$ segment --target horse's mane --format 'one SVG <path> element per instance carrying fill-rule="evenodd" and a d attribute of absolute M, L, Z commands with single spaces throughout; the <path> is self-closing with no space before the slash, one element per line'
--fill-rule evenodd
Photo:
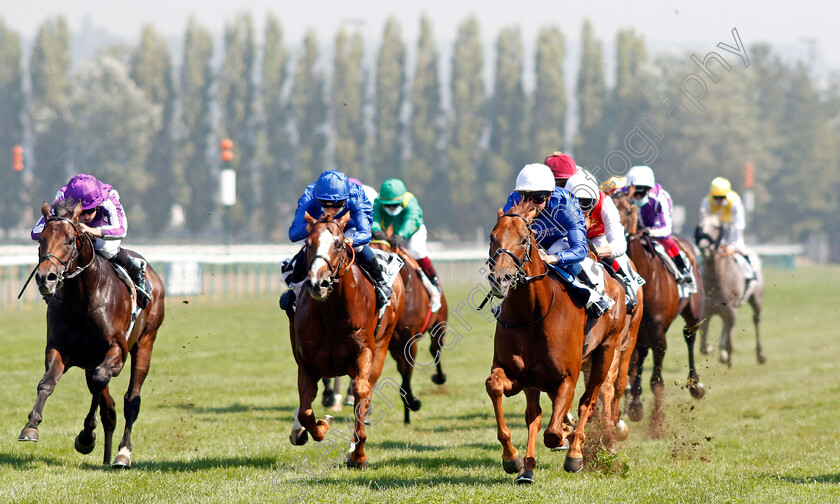
<path fill-rule="evenodd" d="M 527 202 L 523 199 L 512 206 L 505 214 L 518 214 L 524 216 L 531 210 L 533 209 L 533 205 Z"/>
<path fill-rule="evenodd" d="M 72 218 L 75 208 L 78 203 L 78 201 L 72 198 L 66 199 L 56 202 L 54 209 L 54 214 L 58 217 L 68 218 Z"/>

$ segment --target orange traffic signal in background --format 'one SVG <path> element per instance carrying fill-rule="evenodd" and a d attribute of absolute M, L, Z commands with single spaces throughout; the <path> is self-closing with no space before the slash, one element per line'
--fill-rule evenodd
<path fill-rule="evenodd" d="M 234 145 L 233 141 L 230 139 L 223 139 L 220 144 L 221 148 L 221 159 L 225 162 L 229 162 L 233 160 L 234 155 L 232 150 Z"/>
<path fill-rule="evenodd" d="M 24 166 L 23 161 L 23 157 L 24 151 L 23 146 L 17 145 L 12 148 L 12 169 L 17 172 L 22 171 Z"/>

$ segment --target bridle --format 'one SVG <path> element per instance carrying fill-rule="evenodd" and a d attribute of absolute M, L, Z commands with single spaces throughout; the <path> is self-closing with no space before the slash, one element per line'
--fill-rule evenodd
<path fill-rule="evenodd" d="M 520 283 L 524 284 L 542 279 L 548 274 L 548 268 L 546 267 L 544 272 L 538 275 L 528 275 L 524 273 L 524 267 L 526 263 L 532 263 L 531 254 L 533 236 L 529 233 L 525 247 L 525 252 L 523 258 L 517 257 L 511 250 L 499 247 L 496 251 L 486 262 L 491 269 L 496 262 L 498 257 L 503 254 L 511 259 L 516 267 L 516 273 L 513 278 L 513 283 L 516 284 Z M 516 324 L 508 323 L 504 322 L 500 317 L 500 313 L 496 317 L 498 323 L 503 327 L 509 329 L 526 327 L 538 323 L 545 319 L 552 310 L 556 300 L 556 293 L 554 282 L 550 282 L 552 287 L 552 297 L 550 305 L 544 314 L 538 318 L 529 322 Z M 501 217 L 513 217 L 522 219 L 528 227 L 529 222 L 524 216 L 512 212 L 504 213 Z M 489 299 L 493 296 L 492 292 L 489 292 L 478 308 L 479 311 L 483 309 Z"/>
<path fill-rule="evenodd" d="M 331 258 L 320 254 L 315 254 L 308 263 L 307 270 L 311 270 L 313 263 L 318 259 L 323 259 L 330 271 L 329 279 L 328 291 L 332 290 L 334 284 L 338 283 L 343 276 L 347 273 L 355 260 L 355 250 L 342 240 L 343 245 L 338 264 L 334 269 Z M 335 225 L 338 230 L 340 235 L 343 236 L 341 228 L 334 221 L 324 222 L 328 226 L 331 224 Z M 350 256 L 349 263 L 347 257 Z M 348 254 L 347 249 L 351 252 Z M 347 262 L 346 267 L 344 262 Z"/>
<path fill-rule="evenodd" d="M 92 241 L 89 235 L 80 231 L 77 224 L 69 218 L 57 216 L 51 216 L 45 220 L 45 226 L 52 222 L 66 222 L 72 225 L 76 235 L 73 250 L 68 259 L 63 260 L 54 254 L 48 253 L 41 256 L 29 276 L 18 297 L 20 298 L 40 265 L 46 261 L 52 262 L 58 272 L 57 284 L 61 285 L 65 279 L 71 279 L 79 275 L 92 265 L 96 258 L 96 254 L 92 252 L 90 261 L 83 266 L 78 264 L 77 259 L 80 255 L 86 244 L 93 248 Z M 76 261 L 76 268 L 71 272 L 67 274 L 67 269 Z M 87 240 L 80 245 L 79 240 Z"/>

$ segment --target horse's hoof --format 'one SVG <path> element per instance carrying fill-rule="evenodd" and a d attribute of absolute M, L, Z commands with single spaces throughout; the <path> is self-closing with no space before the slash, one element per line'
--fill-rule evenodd
<path fill-rule="evenodd" d="M 552 450 L 550 451 L 567 451 L 570 447 L 570 443 L 568 438 L 566 438 L 561 445 L 550 449 Z"/>
<path fill-rule="evenodd" d="M 691 396 L 695 399 L 701 399 L 705 396 L 706 390 L 705 386 L 701 382 L 697 382 L 696 384 L 689 387 L 690 392 Z"/>
<path fill-rule="evenodd" d="M 767 360 L 765 355 L 762 352 L 758 352 L 760 353 L 757 353 L 757 360 L 759 364 L 765 364 Z"/>
<path fill-rule="evenodd" d="M 366 460 L 365 460 L 360 463 L 355 461 L 351 458 L 349 453 L 346 459 L 346 464 L 349 469 L 368 469 L 368 464 Z"/>
<path fill-rule="evenodd" d="M 728 364 L 729 362 L 729 353 L 725 350 L 721 349 L 723 350 L 720 351 L 719 362 L 723 364 Z"/>
<path fill-rule="evenodd" d="M 115 469 L 130 469 L 131 465 L 130 452 L 124 449 L 122 449 L 114 459 L 112 463 L 111 462 L 111 467 Z"/>
<path fill-rule="evenodd" d="M 413 398 L 407 405 L 408 408 L 412 411 L 417 411 L 421 408 L 422 404 L 421 400 L 417 398 Z"/>
<path fill-rule="evenodd" d="M 639 422 L 643 419 L 644 415 L 644 405 L 640 402 L 631 403 L 628 413 L 629 418 L 635 422 Z"/>
<path fill-rule="evenodd" d="M 322 397 L 321 405 L 327 408 L 330 408 L 336 404 L 336 398 L 333 392 L 327 393 L 326 391 Z"/>
<path fill-rule="evenodd" d="M 18 438 L 18 441 L 24 441 L 37 442 L 39 439 L 39 431 L 34 428 L 24 428 Z"/>
<path fill-rule="evenodd" d="M 438 385 L 442 385 L 446 382 L 447 378 L 445 373 L 434 373 L 431 377 L 431 379 L 433 383 Z"/>
<path fill-rule="evenodd" d="M 348 394 L 343 404 L 345 405 L 352 406 L 355 404 L 355 400 L 354 395 L 350 394 Z"/>
<path fill-rule="evenodd" d="M 568 472 L 572 473 L 576 473 L 581 471 L 583 467 L 583 457 L 574 458 L 567 456 L 564 463 L 564 469 Z"/>
<path fill-rule="evenodd" d="M 529 470 L 523 470 L 517 477 L 514 482 L 517 484 L 533 484 L 535 481 L 533 471 Z"/>
<path fill-rule="evenodd" d="M 296 446 L 301 446 L 307 443 L 309 438 L 308 437 L 308 433 L 304 428 L 299 430 L 292 430 L 291 435 L 290 433 L 289 439 L 292 444 Z"/>
<path fill-rule="evenodd" d="M 523 468 L 524 464 L 523 460 L 521 456 L 517 455 L 516 459 L 510 460 L 503 460 L 503 468 L 507 474 L 516 474 L 520 472 Z"/>
<path fill-rule="evenodd" d="M 616 425 L 616 438 L 618 441 L 622 441 L 626 440 L 629 434 L 629 428 L 625 422 L 621 418 Z"/>
<path fill-rule="evenodd" d="M 81 433 L 76 436 L 74 444 L 76 451 L 82 454 L 88 454 L 92 452 L 95 447 L 96 443 L 96 437 L 95 432 L 91 432 L 91 441 L 89 445 L 84 444 L 81 440 Z"/>

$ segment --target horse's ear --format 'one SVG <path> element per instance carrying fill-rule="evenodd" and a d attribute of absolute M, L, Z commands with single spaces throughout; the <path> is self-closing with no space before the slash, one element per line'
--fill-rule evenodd
<path fill-rule="evenodd" d="M 532 206 L 525 215 L 525 217 L 526 221 L 530 222 L 536 216 L 537 210 L 536 206 Z"/>
<path fill-rule="evenodd" d="M 337 222 L 342 230 L 343 231 L 348 221 L 350 220 L 351 216 L 349 212 L 340 218 L 339 218 Z"/>
<path fill-rule="evenodd" d="M 311 229 L 313 225 L 318 221 L 312 217 L 309 213 L 305 211 L 304 217 L 306 224 L 306 229 L 307 233 L 311 232 Z"/>
<path fill-rule="evenodd" d="M 49 217 L 50 216 L 51 208 L 49 204 L 45 201 L 44 201 L 42 205 L 41 210 L 42 214 L 45 219 Z"/>
<path fill-rule="evenodd" d="M 497 218 L 501 218 L 504 214 L 503 208 L 501 207 L 500 207 L 497 212 Z"/>
<path fill-rule="evenodd" d="M 78 221 L 79 216 L 80 216 L 82 211 L 82 207 L 81 202 L 78 202 L 73 208 L 73 212 L 72 217 L 73 221 Z"/>

